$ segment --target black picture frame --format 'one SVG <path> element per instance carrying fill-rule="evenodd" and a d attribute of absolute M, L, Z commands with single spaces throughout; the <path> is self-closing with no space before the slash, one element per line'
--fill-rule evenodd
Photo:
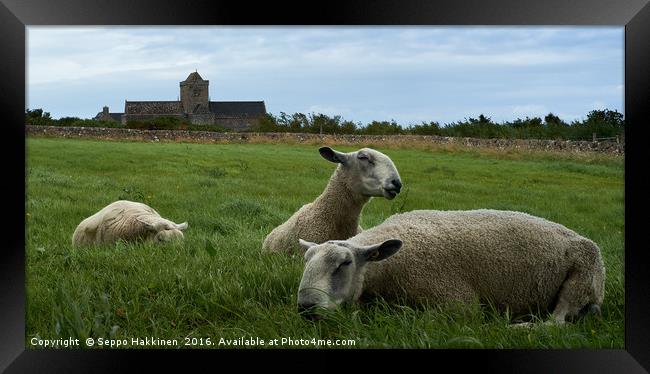
<path fill-rule="evenodd" d="M 357 367 L 382 366 L 388 362 L 401 366 L 415 359 L 433 369 L 455 371 L 470 367 L 489 372 L 544 373 L 596 373 L 611 372 L 640 373 L 650 371 L 650 338 L 647 287 L 650 283 L 646 250 L 641 235 L 647 220 L 642 219 L 646 206 L 643 197 L 648 185 L 648 177 L 642 168 L 646 154 L 642 133 L 644 126 L 650 126 L 647 109 L 650 105 L 650 7 L 647 0 L 576 0 L 434 1 L 342 0 L 314 3 L 250 2 L 146 0 L 0 0 L 0 47 L 3 52 L 0 61 L 0 111 L 3 115 L 1 137 L 4 145 L 0 148 L 4 167 L 3 200 L 6 218 L 4 247 L 0 252 L 0 369 L 10 373 L 37 372 L 113 372 L 153 370 L 153 366 L 180 363 L 185 371 L 205 366 L 214 370 L 228 370 L 222 360 L 236 362 L 242 370 L 253 364 L 278 364 L 286 369 L 291 366 L 310 371 L 312 362 L 322 367 L 324 359 L 336 369 Z M 612 25 L 625 26 L 625 113 L 626 126 L 625 191 L 625 349 L 581 350 L 402 350 L 400 360 L 391 359 L 393 351 L 265 351 L 73 350 L 25 350 L 25 199 L 25 168 L 24 119 L 26 83 L 26 25 L 199 25 Z"/>

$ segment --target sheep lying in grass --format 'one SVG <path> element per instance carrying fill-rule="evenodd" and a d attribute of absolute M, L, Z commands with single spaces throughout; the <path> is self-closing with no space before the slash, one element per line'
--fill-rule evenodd
<path fill-rule="evenodd" d="M 112 243 L 121 239 L 126 241 L 145 240 L 152 240 L 156 242 L 165 242 L 183 239 L 183 231 L 188 227 L 187 222 L 178 224 L 163 218 L 152 208 L 142 203 L 122 200 L 112 203 L 93 215 L 83 220 L 77 227 L 72 238 L 72 244 L 76 246 Z"/>
<path fill-rule="evenodd" d="M 262 247 L 264 251 L 297 253 L 300 249 L 298 238 L 319 242 L 335 239 L 346 239 L 360 232 L 359 220 L 362 209 L 371 197 L 384 197 L 391 200 L 400 192 L 402 185 L 398 171 L 390 158 L 382 153 L 372 149 L 365 148 L 349 153 L 337 152 L 328 147 L 323 147 L 318 150 L 324 158 L 339 165 L 331 177 L 323 193 L 312 202 L 304 205 L 284 223 L 273 230 L 265 239 Z"/>
<path fill-rule="evenodd" d="M 583 310 L 598 312 L 603 301 L 605 273 L 599 249 L 596 244 L 561 225 L 523 213 L 497 210 L 437 211 L 420 210 L 391 216 L 385 222 L 344 241 L 330 241 L 320 244 L 300 240 L 301 246 L 306 249 L 305 257 L 306 263 L 298 295 L 299 309 L 313 313 L 316 306 L 331 309 L 340 304 L 358 300 L 361 295 L 380 295 L 386 299 L 399 298 L 410 303 L 473 303 L 490 300 L 497 306 L 509 308 L 514 314 L 525 313 L 537 307 L 552 311 L 552 320 L 559 323 Z"/>

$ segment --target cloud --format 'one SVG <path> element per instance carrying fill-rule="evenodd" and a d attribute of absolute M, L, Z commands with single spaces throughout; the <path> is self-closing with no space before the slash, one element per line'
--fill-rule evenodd
<path fill-rule="evenodd" d="M 549 113 L 549 111 L 544 105 L 534 104 L 529 104 L 527 105 L 519 105 L 513 107 L 511 112 L 513 116 L 518 117 L 542 117 Z"/>
<path fill-rule="evenodd" d="M 313 105 L 300 112 L 307 114 L 310 113 L 322 114 L 326 114 L 331 116 L 338 115 L 345 117 L 352 113 L 349 108 L 335 106 L 323 105 Z"/>
<path fill-rule="evenodd" d="M 605 109 L 607 108 L 607 104 L 605 102 L 601 101 L 593 101 L 590 106 L 594 109 L 600 110 Z"/>
<path fill-rule="evenodd" d="M 266 100 L 269 111 L 290 113 L 308 110 L 339 114 L 354 121 L 378 119 L 417 122 L 424 120 L 455 121 L 470 113 L 484 112 L 487 116 L 509 116 L 544 111 L 579 113 L 594 102 L 621 110 L 623 86 L 623 29 L 618 27 L 254 27 L 57 27 L 29 26 L 28 30 L 28 100 L 30 104 L 44 107 L 55 115 L 93 116 L 104 103 L 119 107 L 125 99 L 177 99 L 179 81 L 196 69 L 210 82 L 212 99 L 233 99 Z"/>
<path fill-rule="evenodd" d="M 515 31 L 508 33 L 498 30 L 463 30 L 459 33 L 422 29 L 401 31 L 382 28 L 345 29 L 343 33 L 336 29 L 310 30 L 298 33 L 291 28 L 244 29 L 238 34 L 221 28 L 189 29 L 162 28 L 149 30 L 140 28 L 63 28 L 52 31 L 42 27 L 29 27 L 29 43 L 31 84 L 81 79 L 113 73 L 134 72 L 166 74 L 196 66 L 208 71 L 232 73 L 249 70 L 268 71 L 287 69 L 298 71 L 312 71 L 316 69 L 337 69 L 358 72 L 368 69 L 386 71 L 415 68 L 498 66 L 503 67 L 568 64 L 594 57 L 583 52 L 570 53 L 564 48 L 543 48 L 531 43 L 531 34 L 523 33 L 528 49 L 522 49 L 522 44 L 503 37 L 511 34 L 518 35 Z M 410 40 L 402 45 L 396 44 L 402 40 Z M 57 59 L 53 65 L 50 56 Z"/>

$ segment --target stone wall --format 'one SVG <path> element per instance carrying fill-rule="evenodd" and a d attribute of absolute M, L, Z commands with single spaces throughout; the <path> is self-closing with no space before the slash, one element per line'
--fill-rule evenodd
<path fill-rule="evenodd" d="M 243 131 L 249 128 L 260 120 L 257 118 L 235 117 L 215 116 L 214 121 L 215 124 L 223 126 L 229 129 L 233 129 L 235 131 Z"/>
<path fill-rule="evenodd" d="M 185 115 L 181 114 L 166 114 L 162 115 L 156 114 L 127 114 L 122 116 L 121 124 L 126 125 L 127 121 L 137 120 L 138 121 L 145 121 L 163 117 L 167 118 L 168 117 L 177 118 L 183 120 Z"/>
<path fill-rule="evenodd" d="M 202 114 L 192 114 L 186 117 L 186 121 L 190 121 L 188 122 L 192 124 L 205 125 L 213 125 L 214 123 L 214 114 L 210 113 L 206 113 Z"/>
<path fill-rule="evenodd" d="M 605 141 L 571 141 L 549 140 L 501 139 L 456 138 L 450 137 L 410 135 L 329 135 L 294 133 L 222 133 L 202 131 L 162 130 L 146 130 L 115 128 L 70 127 L 46 126 L 35 126 L 25 125 L 26 135 L 35 136 L 74 138 L 85 138 L 105 140 L 125 140 L 165 142 L 230 143 L 262 143 L 266 142 L 277 143 L 334 144 L 356 145 L 363 146 L 384 144 L 394 146 L 429 145 L 454 145 L 470 147 L 486 147 L 490 148 L 579 152 L 594 152 L 614 154 L 624 154 L 624 141 L 609 140 Z"/>
<path fill-rule="evenodd" d="M 189 115 L 179 114 L 166 114 L 162 115 L 158 114 L 130 114 L 122 116 L 121 123 L 126 126 L 128 120 L 129 121 L 133 120 L 146 121 L 161 117 L 172 117 L 187 121 L 192 124 L 203 125 L 220 125 L 228 129 L 236 131 L 245 131 L 259 120 L 258 118 L 236 117 L 218 116 L 213 113 L 204 113 L 202 114 L 193 114 Z"/>
<path fill-rule="evenodd" d="M 180 101 L 126 101 L 125 106 L 125 115 L 143 115 L 150 114 L 167 115 L 182 114 L 182 107 Z"/>

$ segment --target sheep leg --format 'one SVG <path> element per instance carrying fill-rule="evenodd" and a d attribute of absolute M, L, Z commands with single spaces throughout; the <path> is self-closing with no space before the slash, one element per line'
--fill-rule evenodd
<path fill-rule="evenodd" d="M 602 303 L 604 294 L 604 269 L 598 248 L 592 241 L 582 240 L 577 243 L 577 247 L 574 253 L 574 266 L 564 282 L 558 295 L 558 300 L 555 308 L 552 314 L 552 320 L 558 323 L 563 323 L 567 317 L 579 316 L 581 311 L 586 307 L 591 311 L 599 311 L 599 305 Z"/>
<path fill-rule="evenodd" d="M 581 270 L 574 270 L 567 278 L 563 284 L 558 295 L 558 300 L 551 317 L 552 321 L 559 324 L 564 323 L 567 317 L 577 316 L 582 308 L 590 302 L 591 296 L 594 292 L 592 284 L 592 276 L 587 271 Z"/>
<path fill-rule="evenodd" d="M 573 270 L 562 285 L 558 294 L 558 299 L 555 307 L 549 320 L 545 321 L 542 325 L 561 325 L 565 323 L 567 317 L 577 316 L 581 310 L 591 302 L 593 302 L 594 289 L 592 272 L 582 269 L 578 270 Z M 529 322 L 510 325 L 513 327 L 535 327 L 537 324 Z M 597 306 L 596 304 L 590 304 Z"/>

